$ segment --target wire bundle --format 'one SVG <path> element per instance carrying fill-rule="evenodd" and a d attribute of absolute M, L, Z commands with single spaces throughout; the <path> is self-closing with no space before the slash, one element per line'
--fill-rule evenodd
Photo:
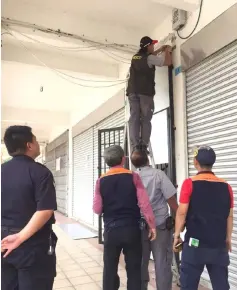
<path fill-rule="evenodd" d="M 22 47 L 24 49 L 43 66 L 50 70 L 57 75 L 63 79 L 73 84 L 77 85 L 81 87 L 90 88 L 105 88 L 112 87 L 126 83 L 128 79 L 116 80 L 101 80 L 85 79 L 73 76 L 58 70 L 49 66 L 45 63 L 26 46 L 22 40 L 21 40 L 11 31 L 4 24 L 3 26 L 6 31 L 2 34 L 8 34 L 18 41 Z M 24 37 L 36 43 L 47 46 L 51 48 L 56 49 L 62 51 L 71 51 L 75 52 L 90 51 L 97 50 L 115 60 L 120 63 L 124 63 L 129 64 L 129 59 L 120 56 L 110 51 L 109 52 L 104 49 L 108 48 L 114 48 L 118 49 L 120 47 L 130 47 L 131 53 L 134 53 L 134 49 L 132 46 L 126 45 L 102 43 L 89 43 L 91 42 L 85 39 L 81 41 L 88 43 L 88 46 L 83 46 L 63 47 L 52 45 L 41 41 L 15 30 L 19 34 Z M 99 83 L 102 85 L 97 86 L 86 84 L 79 83 L 72 80 L 76 80 L 84 82 L 92 82 Z"/>

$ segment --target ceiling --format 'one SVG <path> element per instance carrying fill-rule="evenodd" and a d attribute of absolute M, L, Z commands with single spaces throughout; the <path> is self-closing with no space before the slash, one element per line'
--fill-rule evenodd
<path fill-rule="evenodd" d="M 11 18 L 52 28 L 53 29 L 60 29 L 72 33 L 78 33 L 80 30 L 82 34 L 84 29 L 84 35 L 91 37 L 96 37 L 99 35 L 103 35 L 103 31 L 96 29 L 96 24 L 107 26 L 110 31 L 113 27 L 116 31 L 116 27 L 124 27 L 132 33 L 132 29 L 143 29 L 149 31 L 152 29 L 165 19 L 171 11 L 171 8 L 149 0 L 122 0 L 118 1 L 104 0 L 97 1 L 91 0 L 84 1 L 80 0 L 53 0 L 49 1 L 27 0 L 2 0 L 2 16 Z M 91 35 L 85 32 L 94 27 L 91 31 Z M 103 36 L 109 40 L 114 41 L 113 39 L 109 39 L 107 34 Z M 89 23 L 89 26 L 84 27 L 84 23 Z M 114 38 L 119 36 L 114 34 Z"/>
<path fill-rule="evenodd" d="M 75 115 L 78 121 L 94 110 L 104 102 L 114 95 L 125 86 L 124 80 L 127 72 L 132 54 L 136 51 L 140 38 L 151 31 L 164 20 L 171 11 L 169 7 L 147 0 L 123 0 L 119 1 L 103 0 L 97 1 L 63 0 L 40 1 L 36 0 L 2 0 L 2 10 L 3 30 L 2 42 L 2 134 L 7 126 L 17 123 L 31 125 L 42 141 L 47 141 L 76 122 Z M 73 34 L 66 36 L 60 32 Z M 51 30 L 60 30 L 59 34 Z M 92 44 L 91 41 L 98 42 Z"/>

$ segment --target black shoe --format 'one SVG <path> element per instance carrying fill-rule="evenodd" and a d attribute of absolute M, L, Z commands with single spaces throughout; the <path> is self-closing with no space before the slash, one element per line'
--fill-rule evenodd
<path fill-rule="evenodd" d="M 145 151 L 149 156 L 150 153 L 147 147 L 149 146 L 145 145 L 142 145 L 142 150 Z"/>

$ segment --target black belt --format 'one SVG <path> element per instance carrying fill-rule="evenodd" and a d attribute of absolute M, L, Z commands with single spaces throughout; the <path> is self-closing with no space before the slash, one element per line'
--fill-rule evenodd
<path fill-rule="evenodd" d="M 54 254 L 57 242 L 57 237 L 53 231 L 52 229 L 52 225 L 47 225 L 47 226 L 43 228 L 37 232 L 36 233 L 34 237 L 35 237 L 40 234 L 40 231 L 48 231 L 49 235 L 48 240 L 49 238 L 49 244 L 48 255 L 52 255 Z M 17 233 L 21 231 L 24 228 L 19 228 L 7 226 L 1 226 L 1 230 L 5 231 L 9 231 L 13 233 Z"/>
<path fill-rule="evenodd" d="M 139 224 L 139 220 L 135 221 L 137 220 L 117 220 L 115 221 L 105 222 L 105 229 L 109 229 L 118 227 L 122 227 L 137 226 L 138 228 Z"/>

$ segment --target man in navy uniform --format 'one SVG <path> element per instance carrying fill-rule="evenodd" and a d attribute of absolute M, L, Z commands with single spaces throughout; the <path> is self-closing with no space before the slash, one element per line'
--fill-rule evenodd
<path fill-rule="evenodd" d="M 2 221 L 1 228 L 1 234 L 2 238 L 1 245 L 2 258 L 1 263 L 1 275 L 2 273 L 1 286 L 1 290 L 52 290 L 55 276 L 56 276 L 56 262 L 55 249 L 57 238 L 52 229 L 52 225 L 55 221 L 54 212 L 57 208 L 55 188 L 52 173 L 43 165 L 34 161 L 34 160 L 40 153 L 39 145 L 36 138 L 33 134 L 31 128 L 26 126 L 11 126 L 5 131 L 4 140 L 8 152 L 13 158 L 1 166 Z"/>
<path fill-rule="evenodd" d="M 125 257 L 127 276 L 128 279 L 127 284 L 127 290 L 141 290 L 141 269 L 142 255 L 141 232 L 139 225 L 141 217 L 141 211 L 149 226 L 150 238 L 152 240 L 156 239 L 155 218 L 149 200 L 147 193 L 138 174 L 123 168 L 125 161 L 124 151 L 120 146 L 115 145 L 105 149 L 104 156 L 106 164 L 110 167 L 109 171 L 98 179 L 96 185 L 93 208 L 95 213 L 99 214 L 103 213 L 104 225 L 104 263 L 103 286 L 103 290 L 119 290 L 118 266 L 120 254 L 123 251 Z"/>
<path fill-rule="evenodd" d="M 228 251 L 231 251 L 231 239 L 233 227 L 233 211 L 234 201 L 232 188 L 228 183 L 218 177 L 212 172 L 212 168 L 216 160 L 216 155 L 213 149 L 207 146 L 199 146 L 194 153 L 194 165 L 198 172 L 196 176 L 186 179 L 182 186 L 180 196 L 180 204 L 176 216 L 176 221 L 173 250 L 178 252 L 177 245 L 181 242 L 180 234 L 185 224 L 186 232 L 183 248 L 181 264 L 181 274 L 180 281 L 182 290 L 197 290 L 201 274 L 206 266 L 214 290 L 226 290 L 230 289 L 228 281 L 228 274 L 229 256 Z"/>

